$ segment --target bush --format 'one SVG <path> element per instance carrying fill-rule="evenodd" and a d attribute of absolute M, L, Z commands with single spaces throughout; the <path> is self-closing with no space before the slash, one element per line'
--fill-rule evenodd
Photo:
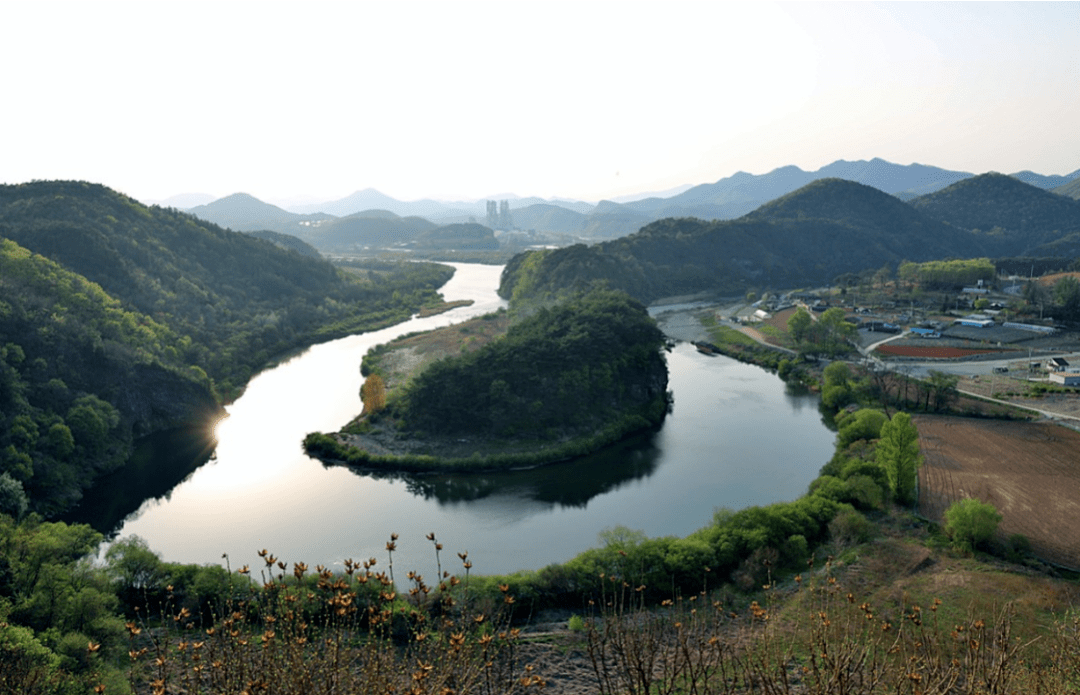
<path fill-rule="evenodd" d="M 952 539 L 953 545 L 959 549 L 970 551 L 992 539 L 1003 516 L 992 504 L 982 502 L 973 498 L 966 498 L 952 504 L 944 514 L 946 530 Z"/>
<path fill-rule="evenodd" d="M 849 509 L 838 514 L 829 525 L 829 532 L 834 542 L 841 546 L 860 544 L 867 542 L 873 538 L 876 529 L 873 523 L 867 519 L 864 515 L 853 509 Z"/>

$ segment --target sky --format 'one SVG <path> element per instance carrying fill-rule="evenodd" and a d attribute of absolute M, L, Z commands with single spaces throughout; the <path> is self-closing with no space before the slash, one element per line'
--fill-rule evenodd
<path fill-rule="evenodd" d="M 898 164 L 923 163 L 956 170 L 1069 174 L 1080 166 L 1080 3 L 972 3 L 557 2 L 441 2 L 101 1 L 0 0 L 0 183 L 39 179 L 78 179 L 101 183 L 146 202 L 186 193 L 226 194 L 245 192 L 278 204 L 337 199 L 369 187 L 399 199 L 471 200 L 514 195 L 594 201 L 719 180 L 741 170 L 758 175 L 789 164 L 813 171 L 833 161 L 881 158 Z"/>

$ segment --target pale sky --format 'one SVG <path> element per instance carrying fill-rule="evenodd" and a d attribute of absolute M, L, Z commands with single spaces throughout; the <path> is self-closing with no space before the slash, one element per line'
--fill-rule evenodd
<path fill-rule="evenodd" d="M 833 161 L 880 158 L 901 164 L 916 162 L 960 170 L 1065 174 L 1080 168 L 1080 3 L 972 3 L 504 2 L 168 2 L 0 1 L 0 182 L 17 183 L 34 179 L 78 179 L 98 182 L 145 201 L 179 194 L 247 192 L 269 202 L 336 199 L 369 186 L 395 198 L 477 199 L 502 194 L 594 200 L 719 180 L 740 170 L 760 174 L 791 163 L 811 171 Z"/>

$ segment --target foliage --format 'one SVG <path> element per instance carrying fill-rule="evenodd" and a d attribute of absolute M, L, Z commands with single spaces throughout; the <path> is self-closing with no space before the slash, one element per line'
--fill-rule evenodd
<path fill-rule="evenodd" d="M 284 352 L 317 341 L 401 320 L 439 297 L 434 290 L 451 276 L 453 268 L 418 263 L 368 264 L 363 278 L 247 235 L 225 231 L 173 210 L 150 208 L 100 186 L 73 182 L 38 182 L 0 189 L 0 282 L 0 471 L 5 509 L 21 514 L 17 482 L 31 510 L 51 515 L 69 508 L 96 478 L 124 464 L 134 438 L 164 428 L 209 419 L 219 408 L 217 400 L 235 396 L 253 373 Z"/>
<path fill-rule="evenodd" d="M 870 408 L 862 408 L 851 414 L 837 418 L 838 431 L 837 442 L 837 450 L 842 452 L 858 440 L 875 440 L 881 436 L 882 429 L 888 418 L 883 412 Z"/>
<path fill-rule="evenodd" d="M 369 416 L 383 409 L 386 405 L 386 390 L 384 380 L 377 374 L 370 374 L 366 378 L 361 387 L 360 395 L 363 406 L 363 411 L 362 415 Z"/>
<path fill-rule="evenodd" d="M 666 366 L 661 349 L 664 337 L 642 306 L 619 292 L 595 290 L 541 310 L 511 326 L 506 335 L 479 349 L 433 363 L 409 382 L 403 396 L 389 406 L 393 416 L 400 419 L 409 431 L 442 434 L 545 438 L 593 432 L 628 413 L 638 414 L 648 422 L 657 423 L 666 410 Z"/>
<path fill-rule="evenodd" d="M 1053 294 L 1055 303 L 1064 317 L 1071 319 L 1080 318 L 1080 280 L 1073 276 L 1065 275 L 1053 285 Z"/>
<path fill-rule="evenodd" d="M 934 260 L 921 263 L 905 262 L 898 268 L 898 274 L 903 281 L 912 286 L 917 285 L 924 289 L 956 289 L 966 286 L 975 286 L 980 279 L 991 284 L 996 276 L 996 265 L 988 258 L 970 259 Z"/>
<path fill-rule="evenodd" d="M 916 500 L 917 470 L 923 461 L 919 451 L 918 432 L 909 415 L 903 412 L 899 412 L 881 426 L 881 437 L 876 449 L 877 461 L 887 473 L 890 487 L 895 500 L 902 504 L 913 504 Z"/>
<path fill-rule="evenodd" d="M 970 551 L 991 540 L 996 532 L 1002 516 L 992 504 L 983 502 L 974 498 L 964 498 L 952 504 L 944 513 L 945 528 L 953 540 L 954 545 L 961 549 Z"/>

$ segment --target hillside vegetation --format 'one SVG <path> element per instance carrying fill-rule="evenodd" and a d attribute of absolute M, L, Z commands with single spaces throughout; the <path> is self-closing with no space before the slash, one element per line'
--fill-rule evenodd
<path fill-rule="evenodd" d="M 134 437 L 194 422 L 208 423 L 219 411 L 219 402 L 235 396 L 254 373 L 287 352 L 314 342 L 400 321 L 425 306 L 441 302 L 436 289 L 452 276 L 453 268 L 421 263 L 370 263 L 353 273 L 243 233 L 227 231 L 171 209 L 149 208 L 101 186 L 78 182 L 40 182 L 0 188 L 0 510 L 19 515 L 31 510 L 51 516 L 71 507 L 94 480 L 126 462 Z"/>
<path fill-rule="evenodd" d="M 393 345 L 365 358 L 364 413 L 338 435 L 312 433 L 304 440 L 307 451 L 326 460 L 372 467 L 411 471 L 434 470 L 480 470 L 518 465 L 535 465 L 580 456 L 662 421 L 668 410 L 667 375 L 663 335 L 643 306 L 621 292 L 593 289 L 512 321 L 504 333 L 473 346 L 473 335 L 506 320 L 478 320 L 486 326 L 470 330 L 461 349 L 445 348 L 442 359 L 416 358 L 417 368 L 401 385 L 401 374 L 385 369 L 383 356 Z M 426 349 L 450 339 L 461 341 L 465 327 L 437 330 L 443 341 L 425 341 Z M 416 341 L 407 338 L 397 342 L 410 351 Z M 384 393 L 387 382 L 394 386 Z"/>
<path fill-rule="evenodd" d="M 727 221 L 673 218 L 651 223 L 630 236 L 591 246 L 525 252 L 507 263 L 499 293 L 504 297 L 549 296 L 599 280 L 648 303 L 662 297 L 705 292 L 740 294 L 751 288 L 796 287 L 830 282 L 837 276 L 870 268 L 947 258 L 1052 255 L 1080 255 L 1080 204 L 1005 176 L 986 175 L 967 179 L 908 204 L 869 186 L 839 179 L 820 179 L 765 205 L 739 219 Z"/>

